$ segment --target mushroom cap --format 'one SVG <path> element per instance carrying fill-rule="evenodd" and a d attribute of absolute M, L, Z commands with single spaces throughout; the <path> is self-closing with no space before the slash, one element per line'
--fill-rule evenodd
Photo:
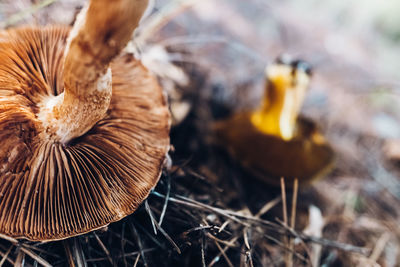
<path fill-rule="evenodd" d="M 37 117 L 39 110 L 38 104 L 46 97 L 58 95 L 63 92 L 63 66 L 64 52 L 69 32 L 68 27 L 47 27 L 45 28 L 21 28 L 0 32 L 0 139 L 1 143 L 0 152 L 0 233 L 13 237 L 39 241 L 62 239 L 92 231 L 131 214 L 148 195 L 159 179 L 169 148 L 169 124 L 170 116 L 162 89 L 155 78 L 131 55 L 127 54 L 119 56 L 111 63 L 112 77 L 112 99 L 105 117 L 86 133 L 67 144 L 62 144 L 49 139 L 42 124 Z"/>
<path fill-rule="evenodd" d="M 332 148 L 318 131 L 316 125 L 310 120 L 303 118 L 298 118 L 295 136 L 290 140 L 286 141 L 273 135 L 264 134 L 260 131 L 250 121 L 251 113 L 241 113 L 229 119 L 217 122 L 214 126 L 216 136 L 219 143 L 227 147 L 232 156 L 242 163 L 246 168 L 258 178 L 272 185 L 279 186 L 281 176 L 290 181 L 297 177 L 300 183 L 306 184 L 328 172 L 332 168 L 334 160 L 334 152 Z"/>

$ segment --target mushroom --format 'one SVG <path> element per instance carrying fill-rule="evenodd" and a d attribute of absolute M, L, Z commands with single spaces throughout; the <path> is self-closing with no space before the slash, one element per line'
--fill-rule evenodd
<path fill-rule="evenodd" d="M 169 150 L 169 139 L 170 117 L 164 94 L 155 77 L 130 54 L 120 54 L 136 27 L 147 5 L 147 0 L 115 0 L 111 3 L 107 0 L 91 0 L 88 6 L 82 11 L 72 29 L 65 27 L 25 27 L 6 30 L 0 33 L 0 168 L 0 233 L 12 237 L 38 241 L 64 239 L 94 230 L 121 219 L 134 212 L 158 181 Z"/>
<path fill-rule="evenodd" d="M 275 64 L 267 67 L 266 72 L 267 81 L 265 94 L 260 107 L 256 110 L 249 112 L 241 112 L 228 119 L 216 122 L 214 126 L 216 136 L 219 143 L 228 148 L 229 152 L 236 158 L 257 177 L 273 185 L 279 185 L 279 176 L 291 180 L 298 178 L 301 183 L 307 183 L 316 178 L 321 176 L 331 169 L 334 158 L 334 151 L 319 131 L 315 123 L 305 118 L 298 117 L 310 80 L 311 69 L 306 62 L 298 60 L 292 60 L 286 57 L 280 57 Z"/>

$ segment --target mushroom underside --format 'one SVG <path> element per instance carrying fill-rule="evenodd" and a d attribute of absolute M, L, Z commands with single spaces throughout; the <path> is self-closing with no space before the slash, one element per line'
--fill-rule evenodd
<path fill-rule="evenodd" d="M 43 99 L 63 93 L 63 58 L 69 28 L 57 27 L 41 28 L 24 28 L 8 31 L 0 35 L 0 140 L 1 144 L 0 151 L 0 233 L 17 238 L 25 238 L 31 240 L 50 240 L 61 239 L 84 233 L 101 227 L 131 214 L 148 195 L 159 179 L 165 158 L 169 148 L 169 113 L 163 93 L 155 78 L 131 55 L 121 55 L 112 62 L 112 99 L 106 115 L 89 132 L 65 145 L 49 139 L 45 129 L 37 116 L 39 104 Z"/>

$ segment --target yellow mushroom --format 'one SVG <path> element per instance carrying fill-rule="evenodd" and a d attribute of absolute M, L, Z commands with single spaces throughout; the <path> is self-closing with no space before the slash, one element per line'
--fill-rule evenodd
<path fill-rule="evenodd" d="M 311 69 L 307 63 L 299 60 L 293 61 L 286 58 L 280 58 L 276 63 L 267 67 L 266 72 L 267 83 L 265 95 L 259 108 L 250 112 L 243 112 L 225 120 L 216 122 L 214 126 L 216 136 L 219 143 L 227 148 L 230 153 L 257 177 L 271 184 L 278 185 L 280 176 L 292 180 L 297 177 L 301 183 L 306 183 L 324 174 L 331 169 L 334 158 L 334 151 L 319 131 L 315 123 L 307 119 L 298 116 L 310 82 Z"/>

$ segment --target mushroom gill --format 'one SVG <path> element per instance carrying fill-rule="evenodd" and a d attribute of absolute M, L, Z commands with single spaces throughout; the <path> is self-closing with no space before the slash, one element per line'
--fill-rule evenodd
<path fill-rule="evenodd" d="M 118 55 L 128 41 L 146 6 L 148 1 L 115 0 L 110 8 L 106 0 L 93 0 L 71 31 L 66 27 L 29 27 L 13 29 L 2 32 L 0 38 L 0 233 L 13 237 L 39 241 L 62 239 L 92 231 L 131 214 L 148 195 L 159 179 L 169 146 L 169 113 L 163 92 L 156 79 L 130 54 Z"/>

